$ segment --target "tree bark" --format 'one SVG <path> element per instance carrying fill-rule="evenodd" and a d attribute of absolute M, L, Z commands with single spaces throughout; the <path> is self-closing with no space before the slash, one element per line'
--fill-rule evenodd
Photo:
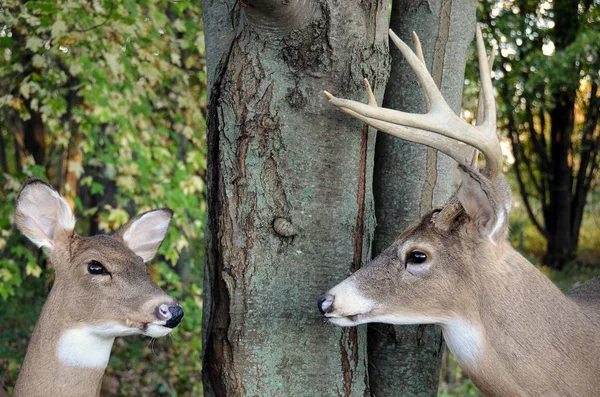
<path fill-rule="evenodd" d="M 387 34 L 387 1 L 337 2 L 330 0 L 289 2 L 273 1 L 203 1 L 209 89 L 207 128 L 207 198 L 208 208 L 203 337 L 203 377 L 206 396 L 319 395 L 363 396 L 368 394 L 366 328 L 340 328 L 327 323 L 317 311 L 316 297 L 349 275 L 352 269 L 369 259 L 374 222 L 371 183 L 374 141 L 374 132 L 364 134 L 362 125 L 327 105 L 320 95 L 323 88 L 345 97 L 366 100 L 362 77 L 375 81 L 376 92 L 381 93 L 387 79 L 388 61 Z"/>
<path fill-rule="evenodd" d="M 372 253 L 376 255 L 390 246 L 406 227 L 415 222 L 434 207 L 442 205 L 452 192 L 454 162 L 446 156 L 424 146 L 406 142 L 385 134 L 378 134 L 375 158 L 374 190 L 377 225 Z M 391 27 L 403 40 L 414 48 L 412 32 L 416 31 L 421 41 L 427 66 L 447 101 L 456 113 L 460 113 L 465 67 L 469 45 L 474 38 L 476 2 L 448 0 L 418 3 L 404 0 L 392 2 Z M 443 349 L 443 338 L 439 327 L 430 325 L 408 326 L 394 326 L 371 323 L 368 333 L 369 373 L 371 393 L 375 396 L 437 396 L 440 368 Z M 394 46 L 390 43 L 392 58 L 391 72 L 382 106 L 421 114 L 426 111 L 424 97 L 415 74 Z"/>

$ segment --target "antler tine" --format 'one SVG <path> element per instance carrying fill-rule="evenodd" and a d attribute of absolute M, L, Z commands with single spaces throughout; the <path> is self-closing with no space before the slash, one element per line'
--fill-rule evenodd
<path fill-rule="evenodd" d="M 390 36 L 392 40 L 405 57 L 417 75 L 430 102 L 430 108 L 427 114 L 414 114 L 366 105 L 358 102 L 335 97 L 327 92 L 324 93 L 330 103 L 345 112 L 380 130 L 410 141 L 421 143 L 437 149 L 449 155 L 461 164 L 469 164 L 472 157 L 472 150 L 466 151 L 457 141 L 463 142 L 481 151 L 486 158 L 486 172 L 489 178 L 494 180 L 500 170 L 502 159 L 500 147 L 495 128 L 495 105 L 489 69 L 480 28 L 478 26 L 477 33 L 478 52 L 480 63 L 484 120 L 476 126 L 471 125 L 456 115 L 448 106 L 424 64 L 412 50 L 390 30 Z"/>
<path fill-rule="evenodd" d="M 478 102 L 477 119 L 478 125 L 481 125 L 486 118 L 486 106 L 483 104 L 486 103 L 486 99 L 483 88 L 479 92 Z M 493 71 L 493 67 L 495 56 L 495 48 L 492 48 L 489 58 L 487 62 L 489 72 Z M 478 159 L 479 150 L 476 149 L 474 152 L 474 156 L 471 165 L 474 169 L 478 170 L 477 157 Z M 495 111 L 495 105 L 493 102 L 493 117 L 488 117 L 489 120 L 496 120 Z M 494 126 L 489 126 L 489 128 L 495 128 L 495 124 Z M 478 50 L 478 55 L 480 55 L 479 52 Z M 492 161 L 491 159 L 488 161 Z"/>
<path fill-rule="evenodd" d="M 431 107 L 436 107 L 447 108 L 447 110 L 451 111 L 444 99 L 435 82 L 427 69 L 424 61 L 422 57 L 422 50 L 420 44 L 417 34 L 412 34 L 417 37 L 416 41 L 417 45 L 416 51 L 421 54 L 421 59 L 390 29 L 389 31 L 389 35 L 391 39 L 406 59 L 409 64 L 416 74 L 423 87 L 425 95 L 429 99 Z"/>
<path fill-rule="evenodd" d="M 480 25 L 477 23 L 477 32 L 476 37 L 481 88 L 479 100 L 479 108 L 483 108 L 483 118 L 481 121 L 478 116 L 477 124 L 480 125 L 492 123 L 495 129 L 496 117 L 496 113 L 494 96 L 491 78 L 491 69 L 493 65 L 493 51 L 489 61 L 486 52 Z"/>
<path fill-rule="evenodd" d="M 415 51 L 417 56 L 421 61 L 427 72 L 427 67 L 425 62 L 424 57 L 420 40 L 417 34 L 413 30 L 413 39 L 415 43 Z M 430 99 L 427 94 L 427 92 L 424 92 L 424 95 L 426 103 L 426 108 L 429 113 L 431 107 L 431 103 Z"/>

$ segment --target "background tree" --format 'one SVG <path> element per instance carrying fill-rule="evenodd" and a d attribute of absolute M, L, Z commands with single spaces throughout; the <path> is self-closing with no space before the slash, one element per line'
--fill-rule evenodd
<path fill-rule="evenodd" d="M 406 142 L 383 133 L 378 133 L 375 153 L 374 190 L 377 223 L 373 245 L 373 256 L 377 255 L 391 245 L 406 228 L 418 220 L 436 206 L 441 206 L 452 192 L 455 162 L 446 156 L 424 146 Z M 465 66 L 468 52 L 475 33 L 476 2 L 468 0 L 463 1 L 418 3 L 402 0 L 394 0 L 392 6 L 390 26 L 399 37 L 414 48 L 413 31 L 419 35 L 428 67 L 447 101 L 456 113 L 460 113 Z M 444 345 L 440 327 L 430 325 L 408 326 L 393 326 L 381 324 L 369 324 L 368 337 L 369 361 L 369 376 L 371 393 L 376 396 L 390 396 L 394 395 L 415 396 L 437 395 L 441 360 L 444 349 Z M 390 44 L 392 59 L 391 71 L 383 102 L 384 107 L 423 114 L 426 110 L 422 90 L 413 71 L 394 45 Z"/>
<path fill-rule="evenodd" d="M 354 120 L 330 108 L 322 98 L 323 88 L 353 98 L 366 98 L 362 80 L 366 76 L 381 93 L 387 79 L 388 62 L 387 39 L 388 1 L 338 2 L 329 0 L 288 2 L 274 1 L 207 1 L 203 3 L 209 87 L 209 105 L 207 121 L 208 189 L 208 218 L 204 313 L 204 393 L 217 396 L 264 395 L 329 395 L 362 396 L 368 393 L 366 342 L 366 328 L 337 328 L 323 319 L 316 308 L 316 297 L 369 259 L 374 224 L 371 188 L 374 135 Z"/>
<path fill-rule="evenodd" d="M 175 344 L 160 341 L 154 344 L 155 358 L 145 339 L 117 341 L 105 385 L 107 394 L 150 394 L 177 389 L 198 394 L 200 362 L 181 351 L 200 351 L 200 342 L 194 333 L 200 326 L 200 287 L 181 281 L 180 276 L 191 272 L 200 278 L 202 220 L 204 216 L 203 181 L 204 167 L 204 71 L 202 23 L 199 8 L 188 3 L 152 0 L 144 1 L 7 1 L 0 3 L 0 159 L 2 192 L 0 199 L 0 297 L 7 300 L 0 310 L 3 325 L 0 329 L 0 385 L 12 387 L 25 351 L 25 347 L 48 288 L 52 270 L 48 268 L 44 258 L 12 227 L 12 214 L 15 196 L 28 176 L 42 177 L 63 192 L 76 210 L 79 232 L 110 232 L 126 222 L 131 215 L 152 208 L 169 205 L 176 213 L 168 238 L 161 250 L 162 257 L 148 267 L 153 278 L 183 302 L 187 314 L 180 333 L 174 334 Z M 193 256 L 185 253 L 190 248 L 197 253 Z M 186 376 L 178 376 L 182 367 Z M 170 266 L 177 264 L 177 272 Z"/>
<path fill-rule="evenodd" d="M 498 46 L 500 57 L 496 74 L 496 86 L 499 104 L 499 126 L 506 131 L 511 141 L 515 162 L 514 169 L 520 192 L 531 220 L 547 241 L 547 252 L 543 262 L 555 268 L 562 268 L 574 255 L 578 242 L 586 201 L 598 168 L 600 141 L 600 103 L 598 89 L 600 62 L 598 42 L 600 42 L 600 7 L 597 1 L 560 0 L 548 1 L 517 0 L 511 1 L 480 2 L 480 15 L 486 26 L 488 41 Z"/>

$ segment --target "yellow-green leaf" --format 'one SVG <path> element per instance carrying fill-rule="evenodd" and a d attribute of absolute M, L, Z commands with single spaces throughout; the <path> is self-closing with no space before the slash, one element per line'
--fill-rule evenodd
<path fill-rule="evenodd" d="M 66 32 L 67 32 L 67 26 L 63 20 L 57 19 L 53 25 L 51 29 L 51 36 L 54 38 Z"/>
<path fill-rule="evenodd" d="M 33 56 L 32 61 L 33 66 L 37 68 L 43 68 L 45 65 L 45 58 L 42 56 L 38 54 L 37 54 Z"/>
<path fill-rule="evenodd" d="M 26 44 L 26 48 L 31 50 L 32 52 L 36 52 L 37 50 L 43 46 L 44 42 L 42 39 L 36 36 L 32 36 L 27 39 Z"/>

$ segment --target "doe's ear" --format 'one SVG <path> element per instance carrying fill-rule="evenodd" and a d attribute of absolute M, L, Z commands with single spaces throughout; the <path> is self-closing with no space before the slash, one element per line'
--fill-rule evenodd
<path fill-rule="evenodd" d="M 489 238 L 492 242 L 496 243 L 504 237 L 510 206 L 510 196 L 504 197 L 503 191 L 505 190 L 506 181 L 500 176 L 496 184 L 501 186 L 500 190 L 486 177 L 469 167 L 461 164 L 459 167 L 462 179 L 462 183 L 458 191 L 458 198 L 469 217 L 475 222 L 480 233 Z"/>
<path fill-rule="evenodd" d="M 26 182 L 18 196 L 16 202 L 14 216 L 14 220 L 17 227 L 23 234 L 39 247 L 46 247 L 50 250 L 55 247 L 58 237 L 62 234 L 72 234 L 75 226 L 75 219 L 72 211 L 67 201 L 52 187 L 40 179 L 31 179 Z"/>
<path fill-rule="evenodd" d="M 136 254 L 141 257 L 146 262 L 150 260 L 155 256 L 167 233 L 173 213 L 173 211 L 167 208 L 162 208 L 143 213 L 134 218 L 120 228 L 114 236 L 120 239 Z"/>

